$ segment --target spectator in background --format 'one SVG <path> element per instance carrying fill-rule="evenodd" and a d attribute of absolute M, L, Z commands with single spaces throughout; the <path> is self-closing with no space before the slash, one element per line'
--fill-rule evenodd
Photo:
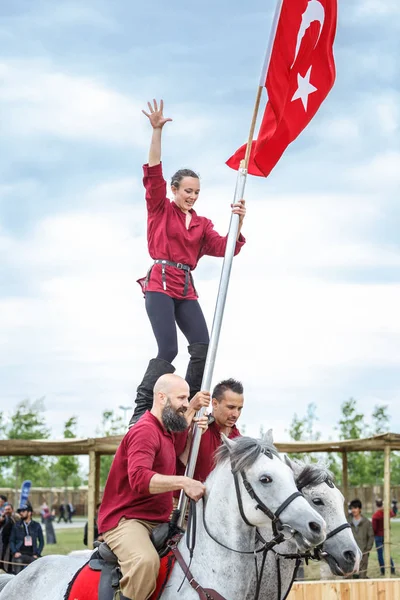
<path fill-rule="evenodd" d="M 7 504 L 7 497 L 4 495 L 0 495 L 0 516 L 2 515 L 4 511 L 4 506 L 6 502 Z"/>
<path fill-rule="evenodd" d="M 4 503 L 4 511 L 2 517 L 0 517 L 0 521 L 2 520 L 3 525 L 1 528 L 1 532 L 2 548 L 0 566 L 6 573 L 12 573 L 12 565 L 7 563 L 13 562 L 11 561 L 10 542 L 11 532 L 13 527 L 16 522 L 13 506 L 9 503 Z"/>
<path fill-rule="evenodd" d="M 98 513 L 101 503 L 97 504 L 96 509 L 94 521 L 94 541 L 98 541 L 101 542 L 105 540 L 102 536 L 99 536 L 97 523 Z M 84 530 L 84 534 L 83 541 L 86 546 L 88 545 L 88 521 L 85 525 Z"/>
<path fill-rule="evenodd" d="M 2 540 L 1 531 L 4 524 L 4 519 L 2 518 L 4 513 L 4 508 L 7 501 L 7 497 L 4 495 L 0 495 L 0 558 L 2 554 Z"/>
<path fill-rule="evenodd" d="M 377 509 L 372 518 L 372 525 L 374 533 L 377 552 L 381 575 L 385 575 L 384 548 L 384 518 L 383 501 L 380 499 L 376 499 L 376 505 Z M 391 573 L 395 575 L 395 569 L 394 564 L 392 558 L 390 560 Z M 395 515 L 391 509 L 390 513 L 390 517 L 394 517 Z"/>
<path fill-rule="evenodd" d="M 55 544 L 57 543 L 54 529 L 52 521 L 53 521 L 54 517 L 51 512 L 48 506 L 46 501 L 44 500 L 43 504 L 42 504 L 40 513 L 42 517 L 42 522 L 45 526 L 46 536 L 46 544 L 49 545 Z"/>
<path fill-rule="evenodd" d="M 64 504 L 60 504 L 59 509 L 59 517 L 57 522 L 60 523 L 61 519 L 62 521 L 63 519 L 66 524 L 68 522 L 66 517 L 65 514 L 65 508 Z"/>
<path fill-rule="evenodd" d="M 73 523 L 72 522 L 72 517 L 75 512 L 75 511 L 74 507 L 72 503 L 67 503 L 66 507 L 67 515 L 67 522 Z"/>
<path fill-rule="evenodd" d="M 369 554 L 373 546 L 374 540 L 374 534 L 371 522 L 367 518 L 362 515 L 362 502 L 358 499 L 354 499 L 350 503 L 351 516 L 349 520 L 354 537 L 359 547 L 363 554 L 360 566 L 359 573 L 352 576 L 355 578 L 367 578 Z"/>
<path fill-rule="evenodd" d="M 14 573 L 17 574 L 24 569 L 25 565 L 32 563 L 40 556 L 44 546 L 44 541 L 42 529 L 40 523 L 32 520 L 32 507 L 27 504 L 20 506 L 17 512 L 21 515 L 21 520 L 17 523 L 15 523 L 11 531 L 10 542 L 10 547 L 13 558 L 13 562 L 21 564 L 14 567 Z"/>
<path fill-rule="evenodd" d="M 392 501 L 392 510 L 394 514 L 394 516 L 397 516 L 398 512 L 398 503 L 397 499 L 393 498 Z"/>

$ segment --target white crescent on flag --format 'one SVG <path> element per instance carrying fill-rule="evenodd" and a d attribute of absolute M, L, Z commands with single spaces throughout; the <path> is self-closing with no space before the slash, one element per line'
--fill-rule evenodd
<path fill-rule="evenodd" d="M 307 30 L 314 21 L 318 21 L 320 24 L 320 31 L 317 39 L 315 43 L 314 48 L 318 43 L 323 27 L 325 19 L 325 10 L 323 5 L 317 0 L 309 0 L 307 7 L 305 11 L 302 16 L 302 20 L 300 28 L 298 34 L 295 55 L 294 60 L 292 66 L 293 67 L 299 52 L 302 40 Z"/>
<path fill-rule="evenodd" d="M 325 10 L 323 5 L 317 0 L 309 0 L 306 10 L 303 14 L 300 28 L 298 34 L 295 55 L 292 67 L 292 69 L 298 55 L 304 35 L 312 23 L 316 21 L 320 22 L 320 29 L 318 37 L 314 45 L 314 49 L 316 47 L 320 38 L 322 32 L 325 19 Z M 312 68 L 311 64 L 308 70 L 304 77 L 299 73 L 297 75 L 298 88 L 292 98 L 292 102 L 299 99 L 301 100 L 305 111 L 307 112 L 309 95 L 319 90 L 311 84 L 310 79 Z"/>

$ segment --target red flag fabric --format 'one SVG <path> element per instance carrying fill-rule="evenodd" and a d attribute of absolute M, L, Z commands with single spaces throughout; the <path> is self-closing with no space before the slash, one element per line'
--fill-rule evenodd
<path fill-rule="evenodd" d="M 268 70 L 265 79 L 261 79 L 260 85 L 267 87 L 268 99 L 257 140 L 253 142 L 248 169 L 249 174 L 267 177 L 289 144 L 296 138 L 312 119 L 333 86 L 336 76 L 333 52 L 333 45 L 336 31 L 337 15 L 337 0 L 283 0 Z M 227 162 L 228 166 L 237 170 L 245 156 L 246 146 L 244 144 Z"/>

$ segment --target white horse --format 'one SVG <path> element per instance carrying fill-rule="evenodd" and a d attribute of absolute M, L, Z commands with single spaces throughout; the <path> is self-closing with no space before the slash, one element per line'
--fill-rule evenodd
<path fill-rule="evenodd" d="M 194 578 L 202 587 L 216 590 L 224 600 L 236 600 L 245 596 L 254 564 L 253 552 L 256 546 L 256 527 L 266 527 L 271 517 L 275 519 L 275 513 L 296 532 L 298 539 L 302 539 L 307 547 L 320 545 L 325 539 L 326 523 L 297 491 L 292 469 L 281 460 L 272 444 L 273 439 L 269 436 L 262 441 L 244 437 L 231 441 L 225 438 L 218 455 L 216 468 L 206 482 L 206 498 L 197 504 L 197 538 L 190 570 Z M 34 562 L 8 583 L 0 594 L 0 600 L 63 600 L 68 584 L 85 560 L 81 557 L 48 556 Z M 167 586 L 162 595 L 162 600 L 198 600 L 198 594 L 191 586 L 180 565 L 176 562 Z M 190 560 L 184 537 L 177 546 L 187 566 Z M 235 491 L 234 476 L 238 483 Z"/>
<path fill-rule="evenodd" d="M 327 562 L 333 574 L 339 576 L 349 575 L 358 571 L 362 554 L 355 540 L 344 510 L 344 498 L 341 492 L 333 483 L 333 476 L 324 465 L 312 463 L 307 464 L 299 461 L 292 461 L 285 456 L 286 463 L 293 469 L 297 486 L 311 506 L 315 508 L 324 519 L 327 525 L 327 535 L 326 539 L 318 550 L 320 557 Z M 289 594 L 296 572 L 296 558 L 284 558 L 289 555 L 294 556 L 297 552 L 297 545 L 294 540 L 286 540 L 284 543 L 277 545 L 267 557 L 260 590 L 260 600 L 284 600 Z M 250 600 L 255 597 L 256 583 L 254 578 L 250 584 L 246 598 Z M 260 531 L 262 536 L 267 538 L 271 535 L 270 526 Z M 259 557 L 259 566 L 261 561 Z"/>

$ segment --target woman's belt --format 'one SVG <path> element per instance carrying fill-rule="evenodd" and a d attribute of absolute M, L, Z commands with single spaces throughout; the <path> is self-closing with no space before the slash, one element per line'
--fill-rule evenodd
<path fill-rule="evenodd" d="M 177 268 L 185 272 L 185 277 L 184 290 L 183 295 L 186 296 L 188 292 L 189 286 L 189 282 L 191 283 L 196 294 L 197 294 L 194 284 L 190 266 L 186 264 L 180 263 L 175 262 L 164 259 L 155 259 L 153 264 L 150 268 L 147 274 L 145 282 L 146 287 L 150 278 L 151 272 L 155 264 L 161 264 L 162 268 L 162 280 L 163 288 L 166 292 L 167 288 L 166 279 L 166 266 Z"/>

